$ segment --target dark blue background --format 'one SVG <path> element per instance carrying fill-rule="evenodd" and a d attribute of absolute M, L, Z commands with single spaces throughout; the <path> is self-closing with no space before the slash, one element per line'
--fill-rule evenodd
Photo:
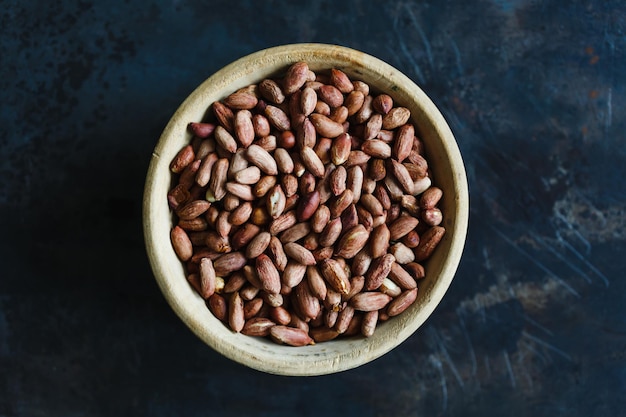
<path fill-rule="evenodd" d="M 468 416 L 626 416 L 626 243 L 625 239 L 626 103 L 626 4 L 622 1 L 453 0 L 431 1 L 320 1 L 306 6 L 290 1 L 38 1 L 1 1 L 0 37 L 0 416 L 242 416 L 342 415 L 353 416 L 459 415 Z M 243 55 L 274 45 L 309 41 L 342 44 L 382 58 L 417 82 L 442 110 L 456 136 L 467 166 L 471 197 L 471 220 L 465 255 L 447 297 L 424 327 L 393 352 L 361 368 L 330 376 L 306 378 L 277 377 L 250 370 L 224 358 L 203 345 L 175 316 L 156 287 L 144 250 L 141 222 L 143 184 L 151 152 L 170 116 L 190 91 L 215 71 Z"/>

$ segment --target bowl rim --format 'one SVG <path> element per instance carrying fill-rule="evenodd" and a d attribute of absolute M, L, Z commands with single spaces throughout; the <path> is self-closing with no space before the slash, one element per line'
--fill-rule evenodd
<path fill-rule="evenodd" d="M 345 46 L 317 43 L 297 43 L 271 47 L 241 57 L 220 69 L 196 87 L 177 109 L 166 125 L 153 151 L 145 182 L 142 211 L 144 239 L 149 262 L 157 283 L 167 302 L 177 315 L 196 335 L 213 349 L 230 359 L 257 370 L 273 374 L 293 376 L 320 375 L 334 373 L 358 367 L 374 360 L 398 346 L 414 333 L 430 316 L 450 286 L 460 262 L 466 239 L 469 215 L 469 196 L 467 178 L 462 157 L 455 138 L 439 109 L 418 85 L 396 68 L 374 56 Z M 346 67 L 400 86 L 395 92 L 416 101 L 422 113 L 419 117 L 431 124 L 452 167 L 456 206 L 452 230 L 445 232 L 450 245 L 438 277 L 428 297 L 427 304 L 409 319 L 399 316 L 394 318 L 394 323 L 384 322 L 389 328 L 383 337 L 374 337 L 355 340 L 347 339 L 298 348 L 278 345 L 268 341 L 248 340 L 253 338 L 232 332 L 211 315 L 206 317 L 207 309 L 203 301 L 190 287 L 186 279 L 180 282 L 179 275 L 183 269 L 166 264 L 165 259 L 170 259 L 173 253 L 169 238 L 169 228 L 166 238 L 156 222 L 163 218 L 163 205 L 167 206 L 165 195 L 161 193 L 166 175 L 170 178 L 168 153 L 168 143 L 175 141 L 182 143 L 190 137 L 186 127 L 190 112 L 198 117 L 203 105 L 205 112 L 211 103 L 206 101 L 219 91 L 233 92 L 235 88 L 223 90 L 235 82 L 246 85 L 246 77 L 256 74 L 252 82 L 276 72 L 278 62 L 285 69 L 289 62 L 307 61 L 306 57 L 317 59 L 327 57 L 332 61 L 343 62 Z M 196 297 L 194 302 L 183 302 L 183 298 Z M 265 65 L 274 66 L 273 69 L 260 69 Z M 206 322 L 198 320 L 201 315 Z"/>

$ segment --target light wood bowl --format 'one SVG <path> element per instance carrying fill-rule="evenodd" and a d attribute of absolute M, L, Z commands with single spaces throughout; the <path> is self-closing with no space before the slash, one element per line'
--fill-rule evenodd
<path fill-rule="evenodd" d="M 180 106 L 167 125 L 154 150 L 147 175 L 143 205 L 143 228 L 148 257 L 160 289 L 176 314 L 205 343 L 228 358 L 255 369 L 274 374 L 297 376 L 331 374 L 363 365 L 390 351 L 411 336 L 428 318 L 444 296 L 454 276 L 461 257 L 466 238 L 469 206 L 467 180 L 463 162 L 455 139 L 441 113 L 421 89 L 405 75 L 385 62 L 364 53 L 344 47 L 320 44 L 293 44 L 266 49 L 244 57 L 221 69 L 201 84 Z M 354 80 L 363 80 L 373 89 L 390 94 L 396 103 L 410 109 L 416 130 L 423 141 L 435 184 L 445 192 L 440 206 L 444 215 L 445 237 L 426 265 L 427 277 L 420 283 L 417 301 L 402 314 L 380 324 L 371 338 L 355 337 L 330 341 L 304 347 L 292 347 L 279 345 L 267 340 L 234 333 L 212 315 L 203 301 L 186 281 L 183 266 L 174 253 L 169 237 L 173 219 L 165 197 L 173 181 L 168 165 L 180 148 L 189 142 L 188 122 L 202 120 L 212 102 L 222 99 L 237 89 L 281 73 L 291 64 L 298 61 L 305 61 L 313 71 L 334 68 L 342 69 Z"/>

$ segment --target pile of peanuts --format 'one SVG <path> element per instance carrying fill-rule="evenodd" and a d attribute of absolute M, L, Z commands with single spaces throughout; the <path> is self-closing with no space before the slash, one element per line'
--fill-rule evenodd
<path fill-rule="evenodd" d="M 234 332 L 260 337 L 291 346 L 303 346 L 348 336 L 372 336 L 378 323 L 400 314 L 416 301 L 419 281 L 425 276 L 423 262 L 429 258 L 445 234 L 439 205 L 443 191 L 432 184 L 428 162 L 407 108 L 397 105 L 389 94 L 372 91 L 363 81 L 354 81 L 338 68 L 313 73 L 305 62 L 297 62 L 286 68 L 282 78 L 268 78 L 239 90 L 212 104 L 206 120 L 188 124 L 193 139 L 179 151 L 169 165 L 175 181 L 166 198 L 174 216 L 171 239 L 175 253 L 184 264 L 189 283 L 206 302 L 211 312 Z"/>

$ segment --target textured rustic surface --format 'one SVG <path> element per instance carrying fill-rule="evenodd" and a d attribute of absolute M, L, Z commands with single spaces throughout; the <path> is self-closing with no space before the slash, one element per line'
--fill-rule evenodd
<path fill-rule="evenodd" d="M 625 134 L 626 8 L 620 1 L 554 1 L 506 0 L 415 2 L 375 2 L 350 0 L 305 6 L 289 1 L 59 2 L 5 2 L 0 13 L 0 126 L 0 249 L 0 416 L 211 415 L 336 415 L 372 416 L 407 415 L 626 415 L 626 311 L 624 302 L 626 174 Z M 141 230 L 141 196 L 149 157 L 162 128 L 185 96 L 210 74 L 238 57 L 269 46 L 304 41 L 336 43 L 365 51 L 394 65 L 419 84 L 445 114 L 456 136 L 467 165 L 472 202 L 468 242 L 458 274 L 447 296 L 428 323 L 395 351 L 363 367 L 333 376 L 302 379 L 271 376 L 244 368 L 208 349 L 175 316 L 159 292 L 148 265 Z"/>

